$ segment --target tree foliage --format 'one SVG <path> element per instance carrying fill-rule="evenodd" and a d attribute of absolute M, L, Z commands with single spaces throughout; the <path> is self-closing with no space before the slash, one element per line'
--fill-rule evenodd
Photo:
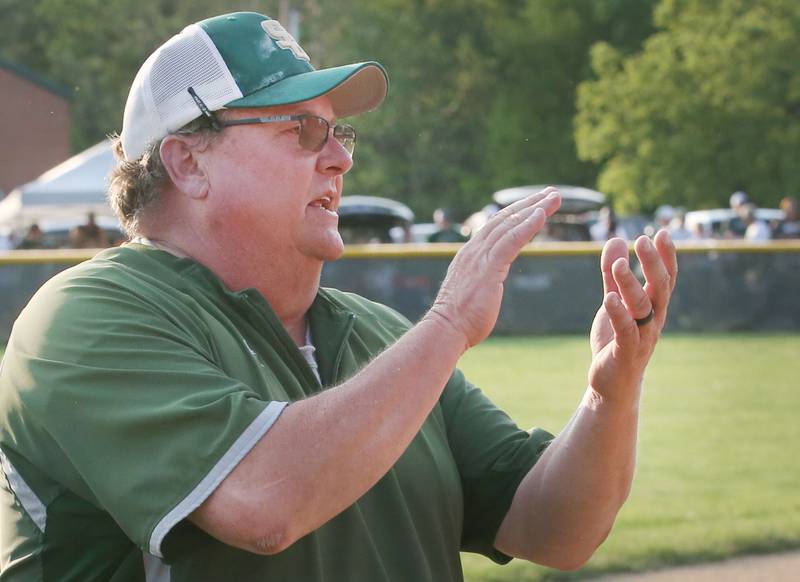
<path fill-rule="evenodd" d="M 335 42 L 328 46 L 326 52 L 335 54 L 338 62 L 374 59 L 385 65 L 390 75 L 390 95 L 378 113 L 363 116 L 355 121 L 365 139 L 359 141 L 356 166 L 347 180 L 347 192 L 390 196 L 408 202 L 423 221 L 437 205 L 461 208 L 485 204 L 488 188 L 483 167 L 485 158 L 486 106 L 495 80 L 487 71 L 491 72 L 487 33 L 484 23 L 474 15 L 488 9 L 489 1 L 477 0 L 383 0 L 379 2 L 336 3 L 340 15 L 336 17 L 322 4 L 323 20 L 337 24 Z"/>
<path fill-rule="evenodd" d="M 598 187 L 615 195 L 620 207 L 627 210 L 650 209 L 664 202 L 696 208 L 726 205 L 731 191 L 746 190 L 762 205 L 773 204 L 783 195 L 800 188 L 800 169 L 795 159 L 800 147 L 800 45 L 796 41 L 800 23 L 800 4 L 792 0 L 664 0 L 655 14 L 659 31 L 647 40 L 641 53 L 626 58 L 608 44 L 599 44 L 592 49 L 592 66 L 597 79 L 584 82 L 579 88 L 576 132 L 579 156 L 602 165 Z"/>
<path fill-rule="evenodd" d="M 390 96 L 378 115 L 357 121 L 364 126 L 366 147 L 360 147 L 358 164 L 348 180 L 350 191 L 382 193 L 404 200 L 424 216 L 438 206 L 474 210 L 489 202 L 489 194 L 498 188 L 529 183 L 569 183 L 594 186 L 595 165 L 577 159 L 572 127 L 577 83 L 589 73 L 589 48 L 596 39 L 608 39 L 627 51 L 637 49 L 650 32 L 652 0 L 518 0 L 500 3 L 489 0 L 417 0 L 413 2 L 381 0 L 347 5 L 343 16 L 331 19 L 322 3 L 325 22 L 338 21 L 343 32 L 331 50 L 346 59 L 376 58 L 388 67 L 391 79 Z"/>
<path fill-rule="evenodd" d="M 576 86 L 589 74 L 589 50 L 594 43 L 603 40 L 611 43 L 624 53 L 639 49 L 641 43 L 650 33 L 652 2 L 644 0 L 607 0 L 587 1 L 542 0 L 509 4 L 510 8 L 493 16 L 494 44 L 498 80 L 490 107 L 490 164 L 493 183 L 498 188 L 524 183 L 563 183 L 590 186 L 595 185 L 596 165 L 578 160 L 573 135 L 573 119 L 576 108 Z"/>

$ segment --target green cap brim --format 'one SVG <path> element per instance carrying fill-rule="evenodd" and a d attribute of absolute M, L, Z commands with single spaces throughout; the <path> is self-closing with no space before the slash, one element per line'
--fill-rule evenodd
<path fill-rule="evenodd" d="M 335 115 L 341 118 L 372 110 L 378 107 L 388 93 L 388 76 L 383 67 L 377 62 L 365 62 L 312 71 L 292 76 L 229 103 L 224 107 L 233 108 L 267 107 L 291 104 L 310 100 L 326 94 L 330 98 Z"/>

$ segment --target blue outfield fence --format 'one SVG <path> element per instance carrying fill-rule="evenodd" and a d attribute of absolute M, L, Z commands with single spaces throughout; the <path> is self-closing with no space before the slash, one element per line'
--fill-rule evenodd
<path fill-rule="evenodd" d="M 679 247 L 679 280 L 673 298 L 667 325 L 667 331 L 750 331 L 800 330 L 800 301 L 796 298 L 800 284 L 800 241 L 777 241 L 756 245 L 735 241 L 711 241 Z M 603 294 L 599 268 L 600 245 L 591 243 L 540 243 L 527 246 L 513 266 L 505 286 L 505 295 L 495 334 L 519 334 L 586 333 Z M 437 244 L 433 245 L 362 245 L 348 248 L 344 258 L 325 266 L 322 284 L 354 292 L 395 308 L 412 320 L 418 319 L 432 303 L 458 245 Z M 11 251 L 0 255 L 0 342 L 7 341 L 14 320 L 38 287 L 56 273 L 92 256 L 92 251 Z"/>

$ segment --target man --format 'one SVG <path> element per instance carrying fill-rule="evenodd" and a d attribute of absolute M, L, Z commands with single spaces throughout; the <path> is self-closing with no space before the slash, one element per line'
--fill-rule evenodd
<path fill-rule="evenodd" d="M 644 289 L 629 270 L 626 244 L 610 240 L 601 259 L 606 295 L 593 326 L 589 390 L 572 420 L 556 440 L 542 430 L 521 431 L 454 368 L 460 355 L 492 332 L 510 263 L 560 204 L 558 192 L 549 188 L 498 213 L 455 257 L 431 310 L 414 326 L 389 309 L 356 296 L 318 287 L 323 263 L 342 256 L 336 211 L 355 142 L 354 130 L 336 119 L 377 107 L 386 94 L 386 75 L 377 62 L 313 71 L 304 52 L 277 22 L 253 13 L 235 13 L 191 25 L 155 52 L 139 71 L 128 98 L 118 150 L 122 159 L 113 179 L 111 201 L 138 242 L 105 252 L 51 280 L 40 290 L 15 325 L 0 378 L 0 458 L 6 478 L 2 492 L 2 578 L 9 580 L 312 580 L 461 580 L 460 549 L 480 552 L 501 563 L 515 556 L 562 568 L 578 568 L 604 539 L 629 489 L 634 462 L 638 402 L 643 373 L 663 325 L 676 270 L 674 250 L 666 233 L 635 243 L 648 282 Z"/>
<path fill-rule="evenodd" d="M 33 222 L 29 227 L 17 248 L 22 250 L 33 249 L 39 249 L 44 248 L 45 245 L 44 234 L 37 222 Z"/>
<path fill-rule="evenodd" d="M 798 203 L 796 198 L 787 196 L 780 200 L 779 208 L 784 212 L 784 219 L 780 224 L 777 230 L 777 238 L 788 239 L 793 239 L 800 238 L 800 212 L 798 209 Z"/>
<path fill-rule="evenodd" d="M 756 242 L 766 241 L 772 239 L 772 233 L 768 225 L 765 221 L 757 219 L 756 212 L 757 208 L 755 204 L 747 203 L 741 207 L 741 215 L 742 221 L 746 228 L 744 235 L 745 240 Z"/>
<path fill-rule="evenodd" d="M 598 220 L 590 228 L 590 234 L 593 241 L 605 241 L 620 236 L 617 217 L 615 212 L 611 206 L 603 206 L 598 213 Z"/>
<path fill-rule="evenodd" d="M 109 246 L 109 240 L 107 235 L 103 229 L 96 223 L 96 218 L 94 212 L 90 212 L 87 216 L 87 222 L 74 228 L 70 233 L 69 240 L 71 248 L 103 248 Z"/>
<path fill-rule="evenodd" d="M 452 219 L 452 214 L 450 210 L 445 208 L 437 208 L 433 214 L 433 219 L 436 226 L 437 230 L 430 235 L 427 240 L 432 243 L 446 242 L 465 242 L 467 239 L 456 226 Z"/>
<path fill-rule="evenodd" d="M 734 211 L 734 215 L 727 227 L 727 231 L 722 234 L 726 238 L 744 238 L 747 228 L 745 221 L 745 215 L 747 207 L 751 202 L 747 193 L 743 191 L 737 191 L 732 193 L 729 199 L 729 203 L 730 209 Z"/>
<path fill-rule="evenodd" d="M 672 240 L 675 241 L 684 241 L 703 237 L 697 236 L 687 228 L 685 223 L 686 215 L 686 210 L 683 208 L 676 208 L 674 216 L 670 222 L 668 227 L 668 231 Z"/>

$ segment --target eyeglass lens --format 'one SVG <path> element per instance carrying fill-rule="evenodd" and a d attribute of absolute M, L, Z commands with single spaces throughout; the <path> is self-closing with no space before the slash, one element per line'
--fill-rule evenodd
<path fill-rule="evenodd" d="M 301 129 L 299 137 L 299 142 L 302 147 L 311 151 L 317 152 L 321 150 L 327 141 L 328 133 L 330 130 L 330 126 L 326 119 L 315 116 L 306 116 L 301 119 Z M 355 129 L 348 125 L 336 125 L 333 131 L 333 137 L 352 155 L 355 144 Z"/>
<path fill-rule="evenodd" d="M 352 157 L 356 141 L 356 133 L 354 128 L 349 125 L 338 125 L 334 127 L 333 134 L 334 138 L 345 148 Z"/>

